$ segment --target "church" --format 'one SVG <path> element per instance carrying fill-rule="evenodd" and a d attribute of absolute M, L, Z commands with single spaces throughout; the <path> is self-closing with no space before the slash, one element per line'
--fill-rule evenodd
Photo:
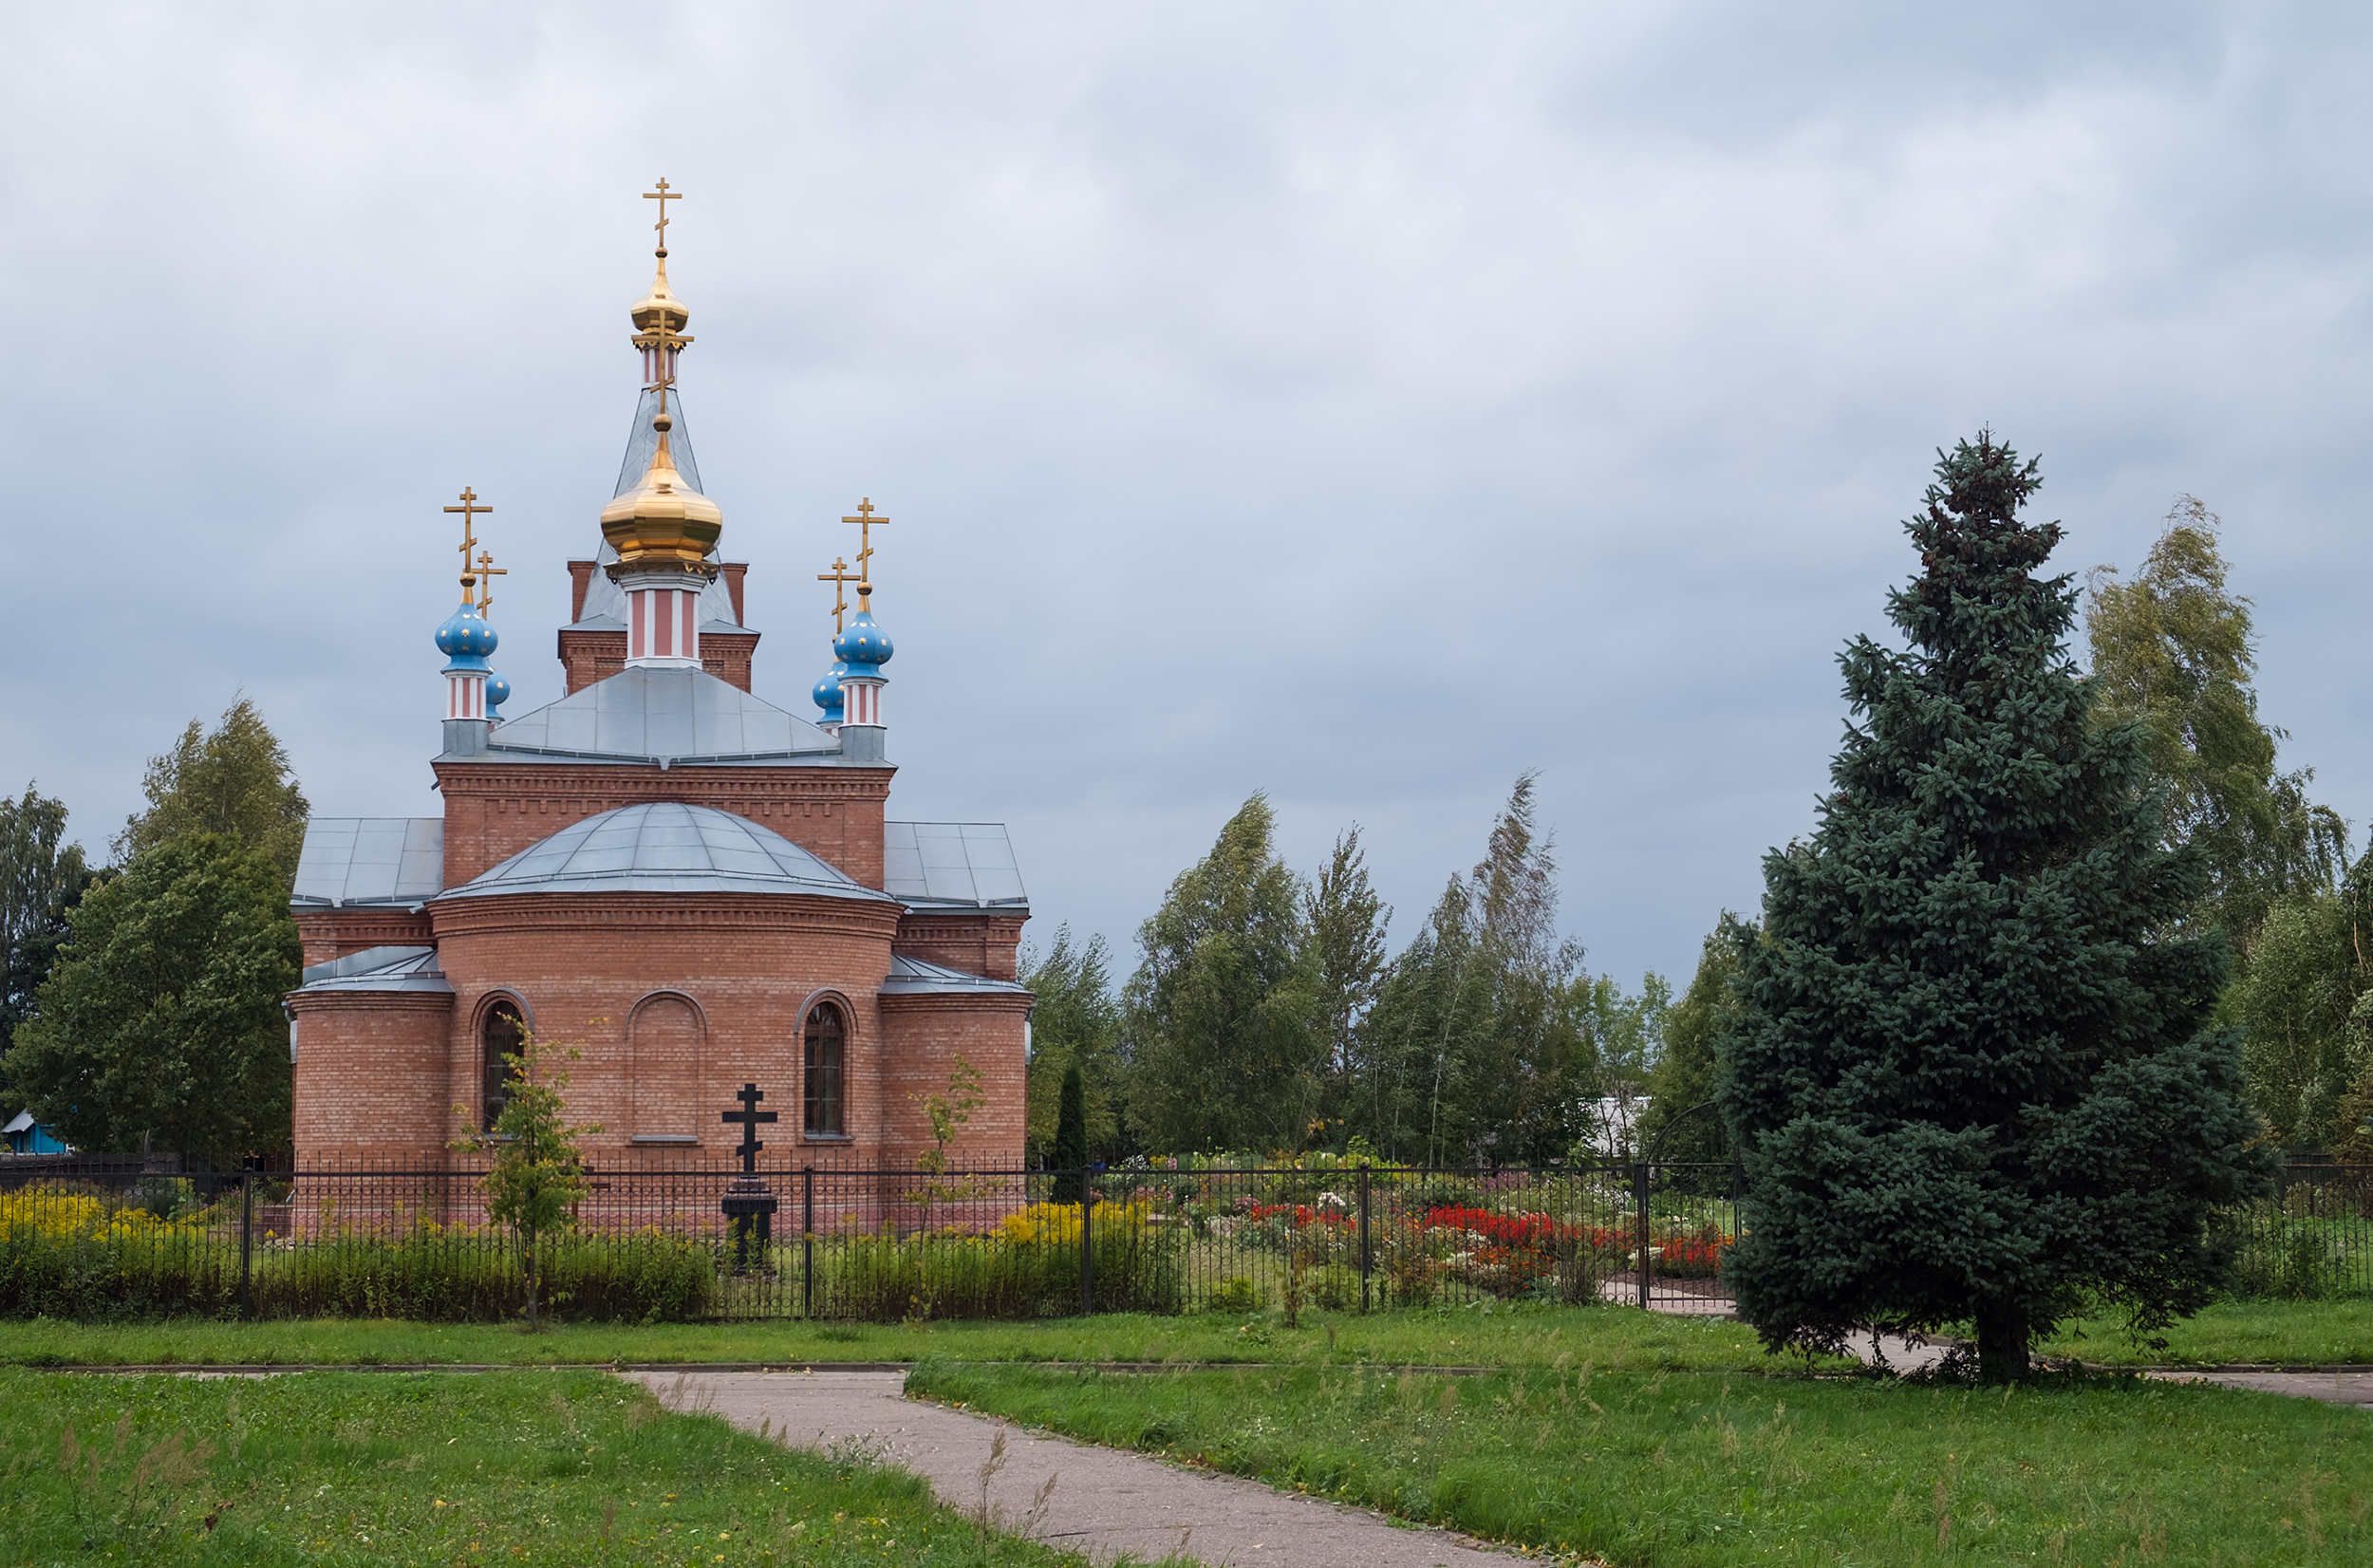
<path fill-rule="evenodd" d="M 660 1170 L 721 1166 L 740 1133 L 721 1118 L 750 1083 L 779 1119 L 768 1130 L 769 1163 L 904 1169 L 936 1144 L 924 1101 L 969 1067 L 985 1095 L 947 1153 L 969 1166 L 1019 1166 L 1029 994 L 1014 978 L 1028 902 L 1001 825 L 891 821 L 885 695 L 894 644 L 872 611 L 875 530 L 888 522 L 868 500 L 856 509 L 856 569 L 832 562 L 834 634 L 809 720 L 755 695 L 756 632 L 742 615 L 746 564 L 721 558 L 723 511 L 702 487 L 676 383 L 689 313 L 666 277 L 669 189 L 661 181 L 657 278 L 629 312 L 642 370 L 640 400 L 594 555 L 570 562 L 571 616 L 556 639 L 564 695 L 543 708 L 505 719 L 509 683 L 494 669 L 493 560 L 476 532 L 491 507 L 461 492 L 461 604 L 434 632 L 445 688 L 441 751 L 431 763 L 441 813 L 419 818 L 313 818 L 291 896 L 307 967 L 288 1000 L 294 1078 L 294 1146 L 302 1167 L 445 1168 L 456 1136 L 487 1124 L 504 1102 L 504 1058 L 526 1035 L 570 1051 L 568 1119 L 603 1127 L 582 1145 L 598 1167 Z"/>

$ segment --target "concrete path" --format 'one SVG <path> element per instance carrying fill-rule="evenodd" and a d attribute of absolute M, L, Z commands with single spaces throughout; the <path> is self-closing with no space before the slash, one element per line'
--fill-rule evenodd
<path fill-rule="evenodd" d="M 942 1503 L 972 1516 L 984 1507 L 998 1527 L 1108 1563 L 1127 1552 L 1145 1563 L 1171 1558 L 1224 1568 L 1507 1568 L 1513 1558 L 1439 1529 L 1404 1525 L 1373 1513 L 1136 1454 L 1013 1428 L 1001 1422 L 905 1398 L 903 1372 L 725 1372 L 682 1373 L 630 1372 L 674 1409 L 712 1410 L 737 1426 L 803 1447 L 865 1453 L 924 1476 Z"/>
<path fill-rule="evenodd" d="M 2145 1374 L 2156 1379 L 2178 1382 L 2206 1382 L 2227 1387 L 2314 1399 L 2334 1404 L 2373 1409 L 2373 1369 L 2358 1370 L 2302 1372 L 2266 1371 L 2238 1372 L 2231 1371 L 2158 1371 Z"/>

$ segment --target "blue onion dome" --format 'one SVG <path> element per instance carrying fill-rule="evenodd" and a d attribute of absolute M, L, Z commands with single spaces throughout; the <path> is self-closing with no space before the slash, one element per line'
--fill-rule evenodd
<path fill-rule="evenodd" d="M 850 668 L 843 672 L 871 676 L 878 673 L 874 667 L 889 662 L 894 650 L 892 642 L 876 623 L 869 610 L 861 608 L 850 621 L 832 644 L 834 655 Z"/>
<path fill-rule="evenodd" d="M 484 687 L 485 701 L 490 714 L 509 699 L 512 694 L 511 686 L 507 680 L 498 674 L 490 672 Z"/>
<path fill-rule="evenodd" d="M 844 703 L 839 678 L 847 672 L 847 665 L 836 662 L 815 684 L 812 691 L 813 700 L 823 712 L 823 722 L 838 722 L 843 719 Z"/>
<path fill-rule="evenodd" d="M 486 657 L 495 651 L 498 641 L 495 631 L 473 604 L 466 600 L 438 629 L 435 640 L 439 650 L 448 655 L 452 662 L 448 668 L 484 669 Z"/>

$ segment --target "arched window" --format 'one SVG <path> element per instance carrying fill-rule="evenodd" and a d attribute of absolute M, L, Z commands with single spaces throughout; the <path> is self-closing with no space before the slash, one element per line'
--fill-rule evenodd
<path fill-rule="evenodd" d="M 504 1055 L 519 1054 L 527 1030 L 516 1005 L 507 999 L 495 1002 L 484 1015 L 481 1032 L 482 1092 L 482 1129 L 491 1131 L 508 1101 L 508 1083 L 512 1073 Z"/>
<path fill-rule="evenodd" d="M 841 1009 L 829 1000 L 813 1006 L 805 1022 L 804 1125 L 808 1134 L 845 1135 L 844 1091 L 846 1031 Z"/>

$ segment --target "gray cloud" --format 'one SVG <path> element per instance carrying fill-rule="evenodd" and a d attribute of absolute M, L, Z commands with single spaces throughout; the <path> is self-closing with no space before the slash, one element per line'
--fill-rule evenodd
<path fill-rule="evenodd" d="M 2354 640 L 2368 385 L 2366 24 L 2345 7 L 2008 7 L 1934 17 L 1897 7 L 421 7 L 12 8 L 0 82 L 0 171 L 14 234 L 0 268 L 19 322 L 6 535 L 17 590 L 0 636 L 19 694 L 0 716 L 0 783 L 36 775 L 95 843 L 135 805 L 141 759 L 244 687 L 286 737 L 318 809 L 420 812 L 442 698 L 428 637 L 454 591 L 444 501 L 465 482 L 492 499 L 514 711 L 556 695 L 566 557 L 590 548 L 634 400 L 624 308 L 646 281 L 650 178 L 686 189 L 671 271 L 695 311 L 683 391 L 704 474 L 750 577 L 762 694 L 800 712 L 824 658 L 827 566 L 860 494 L 887 510 L 879 610 L 900 644 L 889 698 L 901 813 L 1009 820 L 1041 916 L 1126 937 L 1245 793 L 1269 788 L 1299 864 L 1358 818 L 1405 932 L 1481 840 L 1514 775 L 1537 766 L 1567 864 L 1565 921 L 1603 970 L 1686 969 L 1717 908 L 1755 905 L 1762 850 L 1804 830 L 1842 719 L 1833 656 L 1912 565 L 1899 534 L 1938 446 L 1987 422 L 2044 460 L 2067 569 L 2138 558 L 2175 492 L 2196 491 L 2227 516 L 2238 585 L 2260 604 L 2266 708 L 2343 812 L 2364 819 L 2373 758 Z"/>

